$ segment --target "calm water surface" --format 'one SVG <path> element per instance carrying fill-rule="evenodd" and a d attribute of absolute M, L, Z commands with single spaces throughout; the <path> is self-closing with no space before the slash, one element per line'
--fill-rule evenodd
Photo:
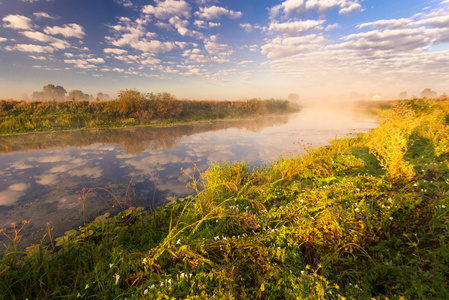
<path fill-rule="evenodd" d="M 184 197 L 194 192 L 185 185 L 190 181 L 188 176 L 181 172 L 181 168 L 190 173 L 195 166 L 204 172 L 212 163 L 246 161 L 255 167 L 277 160 L 280 156 L 299 154 L 299 141 L 304 144 L 310 142 L 317 146 L 327 144 L 330 140 L 359 132 L 364 132 L 376 126 L 375 120 L 348 111 L 314 106 L 305 108 L 300 112 L 292 115 L 242 121 L 224 121 L 158 128 L 141 127 L 137 128 L 30 134 L 0 136 L 0 228 L 8 228 L 11 222 L 31 221 L 23 230 L 24 236 L 23 245 L 39 241 L 45 232 L 46 224 L 53 228 L 52 232 L 55 237 L 61 235 L 66 231 L 83 224 L 83 206 L 77 189 L 81 192 L 96 187 L 109 189 L 118 199 L 123 199 L 129 184 L 134 205 L 148 207 L 163 204 L 167 197 Z M 100 213 L 106 212 L 115 200 L 103 190 L 97 189 L 98 195 L 92 192 L 85 199 L 90 221 Z"/>

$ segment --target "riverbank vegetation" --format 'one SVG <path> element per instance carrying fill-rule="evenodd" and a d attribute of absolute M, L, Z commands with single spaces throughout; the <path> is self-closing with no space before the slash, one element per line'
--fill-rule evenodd
<path fill-rule="evenodd" d="M 304 145 L 302 154 L 283 157 L 276 162 L 253 170 L 245 162 L 216 164 L 201 174 L 190 174 L 194 195 L 183 199 L 172 199 L 171 204 L 148 211 L 132 207 L 129 197 L 115 200 L 115 207 L 121 207 L 121 212 L 114 216 L 106 214 L 56 239 L 50 239 L 49 246 L 39 245 L 19 251 L 20 232 L 26 221 L 1 231 L 12 241 L 0 264 L 0 294 L 19 299 L 53 298 L 152 299 L 448 299 L 449 292 L 449 101 L 414 100 L 395 103 L 391 108 L 383 109 L 379 127 L 356 138 L 335 140 L 328 146 L 313 148 Z M 91 191 L 80 192 L 80 199 L 85 202 L 86 194 Z M 50 229 L 46 238 L 52 238 Z"/>
<path fill-rule="evenodd" d="M 117 99 L 106 101 L 98 99 L 94 101 L 83 100 L 49 101 L 26 101 L 0 100 L 0 134 L 7 134 L 25 132 L 62 130 L 84 128 L 95 128 L 126 127 L 140 125 L 149 125 L 183 123 L 224 119 L 248 118 L 271 114 L 289 113 L 299 110 L 298 106 L 285 100 L 267 100 L 253 99 L 246 101 L 206 101 L 178 100 L 172 95 L 168 93 L 142 93 L 136 90 L 120 91 Z"/>

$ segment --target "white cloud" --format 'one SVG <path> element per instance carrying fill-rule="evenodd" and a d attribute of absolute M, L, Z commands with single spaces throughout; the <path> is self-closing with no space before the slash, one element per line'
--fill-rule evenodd
<path fill-rule="evenodd" d="M 343 5 L 342 6 L 340 10 L 339 9 L 339 14 L 343 15 L 347 15 L 352 13 L 361 11 L 362 9 L 360 4 L 356 2 L 351 2 L 353 3 L 349 3 L 347 6 Z"/>
<path fill-rule="evenodd" d="M 43 12 L 37 12 L 32 14 L 34 15 L 34 16 L 39 19 L 41 18 L 56 19 L 56 18 L 51 16 L 47 13 Z"/>
<path fill-rule="evenodd" d="M 151 32 L 147 32 L 143 25 L 145 23 L 135 23 L 131 22 L 128 18 L 124 18 L 120 20 L 120 24 L 110 27 L 115 30 L 115 37 L 105 37 L 106 40 L 111 44 L 117 47 L 129 46 L 137 50 L 145 52 L 159 53 L 164 52 L 170 51 L 176 49 L 183 49 L 187 43 L 181 42 L 162 42 L 158 40 L 150 39 L 156 36 L 156 34 Z"/>
<path fill-rule="evenodd" d="M 45 33 L 53 35 L 61 34 L 65 37 L 70 37 L 83 38 L 85 34 L 83 30 L 83 27 L 77 24 L 71 23 L 73 24 L 66 24 L 62 27 L 58 26 L 51 27 L 47 26 L 44 30 Z"/>
<path fill-rule="evenodd" d="M 121 5 L 128 8 L 133 7 L 133 3 L 129 0 L 113 0 L 120 5 Z"/>
<path fill-rule="evenodd" d="M 3 27 L 7 28 L 18 29 L 31 29 L 31 19 L 27 17 L 20 15 L 8 15 L 2 19 L 5 23 Z"/>
<path fill-rule="evenodd" d="M 234 19 L 236 18 L 240 18 L 243 14 L 240 12 L 238 12 L 231 10 L 226 9 L 222 7 L 214 6 L 210 6 L 212 7 L 203 7 L 197 12 L 194 14 L 203 19 L 211 20 L 212 19 L 218 19 L 222 16 L 227 16 Z"/>
<path fill-rule="evenodd" d="M 311 34 L 311 35 L 296 37 L 290 37 L 286 38 L 278 37 L 273 39 L 266 44 L 261 47 L 262 51 L 262 54 L 266 54 L 268 58 L 272 58 L 274 59 L 286 57 L 314 50 L 320 49 L 326 40 L 320 35 Z"/>
<path fill-rule="evenodd" d="M 7 41 L 9 39 L 1 37 L 0 38 L 0 43 L 3 42 Z"/>
<path fill-rule="evenodd" d="M 154 6 L 150 5 L 144 6 L 142 12 L 148 14 L 153 14 L 156 18 L 161 19 L 168 19 L 174 16 L 180 17 L 189 18 L 191 14 L 191 6 L 187 2 L 182 0 L 178 1 L 174 0 L 164 0 L 166 1 L 158 0 L 154 2 L 158 5 Z"/>
<path fill-rule="evenodd" d="M 8 51 L 17 51 L 26 52 L 45 53 L 50 53 L 54 52 L 54 48 L 49 46 L 44 46 L 29 44 L 18 44 L 12 47 L 6 47 L 4 48 Z"/>
<path fill-rule="evenodd" d="M 323 29 L 322 24 L 326 21 L 324 20 L 307 20 L 303 21 L 298 21 L 283 23 L 279 23 L 275 22 L 271 23 L 268 29 L 269 30 L 271 31 L 275 31 L 286 34 L 299 34 L 308 30 L 313 29 L 317 29 L 321 30 Z"/>
<path fill-rule="evenodd" d="M 120 55 L 128 53 L 127 51 L 123 49 L 113 48 L 106 48 L 102 51 L 104 51 L 104 53 L 108 53 Z"/>
<path fill-rule="evenodd" d="M 325 12 L 335 8 L 339 8 L 339 14 L 344 15 L 350 14 L 362 10 L 361 6 L 358 2 L 358 0 L 287 0 L 280 4 L 270 9 L 270 14 L 272 18 L 279 16 L 283 12 L 287 16 L 302 16 L 312 11 L 316 11 L 321 14 Z"/>
<path fill-rule="evenodd" d="M 253 30 L 253 28 L 251 24 L 247 23 L 242 23 L 244 24 L 239 24 L 239 26 L 245 30 L 247 32 L 252 32 Z"/>
<path fill-rule="evenodd" d="M 394 30 L 387 29 L 382 31 L 376 30 L 362 33 L 352 34 L 344 38 L 345 40 L 349 40 L 350 42 L 340 44 L 339 47 L 354 49 L 368 50 L 372 51 L 379 50 L 386 51 L 386 50 L 398 52 L 405 51 L 410 51 L 419 48 L 426 47 L 430 41 L 430 38 L 425 35 L 426 31 L 424 27 L 408 29 L 392 29 Z"/>
<path fill-rule="evenodd" d="M 30 57 L 37 60 L 47 60 L 47 57 L 43 56 L 39 56 L 29 55 L 29 57 Z"/>
<path fill-rule="evenodd" d="M 194 23 L 195 26 L 199 28 L 209 28 L 218 27 L 222 24 L 219 23 L 211 22 L 206 22 L 202 20 L 195 20 Z"/>

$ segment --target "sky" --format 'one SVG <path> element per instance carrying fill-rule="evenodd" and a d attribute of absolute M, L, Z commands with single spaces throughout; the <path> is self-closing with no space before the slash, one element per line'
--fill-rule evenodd
<path fill-rule="evenodd" d="M 385 99 L 398 98 L 400 93 L 407 92 L 408 97 L 419 96 L 424 89 L 430 88 L 440 94 L 449 93 L 449 0 L 288 0 L 282 1 L 260 0 L 0 0 L 0 99 L 18 99 L 27 98 L 47 84 L 62 85 L 67 91 L 80 90 L 95 97 L 100 92 L 116 97 L 118 90 L 136 89 L 142 92 L 168 92 L 180 99 L 238 100 L 254 98 L 287 98 L 290 93 L 297 93 L 302 100 L 334 100 L 381 97 Z"/>

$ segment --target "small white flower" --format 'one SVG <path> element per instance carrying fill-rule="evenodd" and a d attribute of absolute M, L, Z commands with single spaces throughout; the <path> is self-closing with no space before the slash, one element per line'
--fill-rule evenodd
<path fill-rule="evenodd" d="M 441 205 L 441 206 L 444 210 L 446 207 L 445 205 Z"/>
<path fill-rule="evenodd" d="M 116 286 L 117 285 L 119 281 L 120 277 L 120 275 L 116 273 L 115 275 L 114 273 L 115 281 Z"/>
<path fill-rule="evenodd" d="M 390 220 L 393 220 L 393 217 L 389 217 Z"/>
<path fill-rule="evenodd" d="M 354 211 L 359 211 L 359 208 L 355 208 Z"/>
<path fill-rule="evenodd" d="M 148 292 L 148 289 L 145 289 L 143 293 L 145 296 Z"/>
<path fill-rule="evenodd" d="M 176 243 L 178 245 L 182 244 L 181 243 L 181 239 L 178 239 Z"/>
<path fill-rule="evenodd" d="M 109 268 L 112 268 L 114 265 L 115 264 L 109 264 Z"/>
<path fill-rule="evenodd" d="M 85 289 L 88 289 L 89 288 L 89 284 L 86 284 Z"/>
<path fill-rule="evenodd" d="M 155 285 L 153 283 L 150 287 L 150 289 L 154 289 L 155 287 Z"/>
<path fill-rule="evenodd" d="M 142 261 L 143 264 L 144 262 L 144 265 L 147 261 L 147 259 L 145 257 Z"/>

